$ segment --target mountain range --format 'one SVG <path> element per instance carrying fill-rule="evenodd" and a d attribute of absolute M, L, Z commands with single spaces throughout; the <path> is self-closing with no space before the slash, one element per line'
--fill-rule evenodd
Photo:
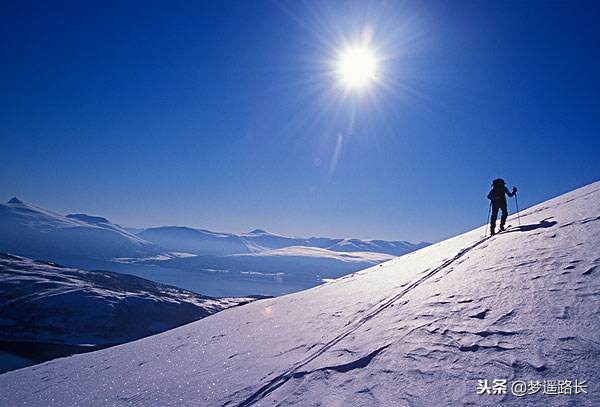
<path fill-rule="evenodd" d="M 77 268 L 111 270 L 135 275 L 213 296 L 279 295 L 319 284 L 325 279 L 338 277 L 379 263 L 428 245 L 424 242 L 414 244 L 404 241 L 346 239 L 319 237 L 301 238 L 278 235 L 258 229 L 243 234 L 223 233 L 182 226 L 168 226 L 134 230 L 114 224 L 104 217 L 78 213 L 64 216 L 13 197 L 7 204 L 0 204 L 0 251 L 30 258 L 50 261 Z"/>
<path fill-rule="evenodd" d="M 17 198 L 13 198 L 5 204 L 0 204 L 0 251 L 7 252 L 34 258 L 55 261 L 66 259 L 88 258 L 93 259 L 109 259 L 121 257 L 147 257 L 162 254 L 165 250 L 133 234 L 101 217 L 82 214 L 61 215 L 45 209 L 22 201 Z"/>
<path fill-rule="evenodd" d="M 399 256 L 429 244 L 424 242 L 415 244 L 405 241 L 394 241 L 329 238 L 323 237 L 297 238 L 273 234 L 261 229 L 256 229 L 248 233 L 242 234 L 220 233 L 207 230 L 182 227 L 167 226 L 167 227 L 148 228 L 138 233 L 137 236 L 171 251 L 192 253 L 199 255 L 220 255 L 241 254 L 262 252 L 266 250 L 280 249 L 288 247 L 309 247 L 323 249 L 336 252 L 367 252 L 387 254 L 394 256 Z"/>

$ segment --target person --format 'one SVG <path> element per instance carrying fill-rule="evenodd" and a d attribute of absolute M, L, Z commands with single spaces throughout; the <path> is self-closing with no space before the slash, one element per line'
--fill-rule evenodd
<path fill-rule="evenodd" d="M 506 220 L 508 216 L 506 196 L 513 197 L 516 193 L 518 188 L 513 187 L 512 191 L 509 191 L 504 180 L 499 178 L 492 181 L 492 188 L 487 197 L 491 202 L 491 219 L 490 221 L 491 235 L 495 235 L 495 227 L 498 213 L 500 209 L 502 212 L 500 224 L 500 231 L 504 231 Z"/>

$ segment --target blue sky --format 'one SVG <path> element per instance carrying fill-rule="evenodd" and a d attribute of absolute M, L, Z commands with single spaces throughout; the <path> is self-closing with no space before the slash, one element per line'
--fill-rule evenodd
<path fill-rule="evenodd" d="M 237 232 L 259 227 L 282 234 L 436 241 L 485 223 L 488 202 L 485 198 L 491 179 L 501 176 L 518 188 L 522 208 L 599 179 L 600 89 L 598 47 L 600 10 L 596 2 L 281 2 L 268 1 L 170 2 L 10 2 L 0 17 L 0 126 L 1 147 L 0 196 L 8 200 L 12 195 L 62 213 L 83 212 L 105 216 L 116 222 L 135 227 L 174 224 Z M 341 43 L 358 41 L 368 28 L 373 32 L 371 44 L 381 55 L 379 78 L 367 91 L 342 94 L 330 68 Z"/>

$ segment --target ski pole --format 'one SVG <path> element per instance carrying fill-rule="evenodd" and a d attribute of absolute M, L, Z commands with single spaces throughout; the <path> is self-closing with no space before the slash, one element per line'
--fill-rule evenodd
<path fill-rule="evenodd" d="M 520 219 L 519 208 L 518 203 L 517 192 L 515 192 L 515 201 L 517 213 L 519 226 L 520 225 L 521 225 Z"/>
<path fill-rule="evenodd" d="M 489 210 L 488 211 L 488 215 L 486 219 L 486 224 L 485 233 L 484 237 L 488 237 L 487 236 L 488 223 L 490 222 L 491 211 L 492 203 L 490 200 Z"/>

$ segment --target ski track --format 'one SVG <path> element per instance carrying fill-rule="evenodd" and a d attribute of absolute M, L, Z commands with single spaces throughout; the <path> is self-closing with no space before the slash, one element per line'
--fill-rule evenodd
<path fill-rule="evenodd" d="M 439 266 L 433 269 L 417 280 L 407 286 L 398 293 L 383 300 L 371 308 L 371 311 L 365 316 L 356 320 L 339 334 L 324 345 L 300 361 L 294 364 L 283 373 L 276 377 L 260 388 L 237 405 L 243 407 L 251 405 L 259 401 L 287 382 L 291 378 L 296 377 L 298 370 L 314 360 L 330 349 L 335 345 L 353 333 L 368 321 L 395 303 L 405 295 L 431 278 L 491 238 L 492 237 L 484 237 L 473 244 L 461 250 L 453 257 L 445 261 Z M 368 360 L 372 360 L 375 356 L 388 347 L 389 344 L 371 353 L 372 355 Z M 327 368 L 317 369 L 320 370 L 326 370 Z"/>

